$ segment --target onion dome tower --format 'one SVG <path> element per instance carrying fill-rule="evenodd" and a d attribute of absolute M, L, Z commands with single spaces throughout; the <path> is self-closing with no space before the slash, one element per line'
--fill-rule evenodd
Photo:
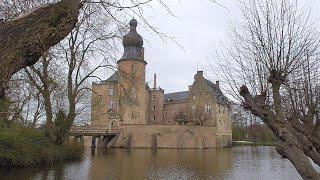
<path fill-rule="evenodd" d="M 134 19 L 132 19 L 129 24 L 130 25 L 130 29 L 129 33 L 124 36 L 123 39 L 123 43 L 124 51 L 123 55 L 120 60 L 124 60 L 128 59 L 133 60 L 144 60 L 143 53 L 143 41 L 142 37 L 138 34 L 136 30 L 137 26 L 137 21 Z"/>
<path fill-rule="evenodd" d="M 123 38 L 123 43 L 124 51 L 123 55 L 120 60 L 117 61 L 118 65 L 119 83 L 121 86 L 121 91 L 122 91 L 120 103 L 122 104 L 121 108 L 122 116 L 121 114 L 123 124 L 147 124 L 147 114 L 148 92 L 146 88 L 145 81 L 146 67 L 147 63 L 144 59 L 144 55 L 143 40 L 141 36 L 137 32 L 137 22 L 134 18 L 129 22 L 130 27 L 130 31 Z"/>

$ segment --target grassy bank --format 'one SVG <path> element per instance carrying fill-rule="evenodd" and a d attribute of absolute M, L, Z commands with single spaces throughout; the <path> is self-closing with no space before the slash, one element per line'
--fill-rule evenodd
<path fill-rule="evenodd" d="M 31 166 L 43 163 L 52 163 L 57 161 L 76 160 L 81 158 L 82 154 L 82 148 L 79 144 L 73 143 L 68 142 L 61 146 L 55 145 L 49 138 L 45 137 L 42 131 L 30 128 L 0 128 L 0 167 L 24 167 Z"/>

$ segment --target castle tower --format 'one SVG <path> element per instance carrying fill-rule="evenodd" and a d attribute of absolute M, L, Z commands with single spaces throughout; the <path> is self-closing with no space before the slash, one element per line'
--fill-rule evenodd
<path fill-rule="evenodd" d="M 122 118 L 122 124 L 147 124 L 148 93 L 145 83 L 145 71 L 147 63 L 144 59 L 143 38 L 136 32 L 137 22 L 134 18 L 130 22 L 130 30 L 128 34 L 123 37 L 123 41 L 124 51 L 122 58 L 118 61 L 119 83 L 121 94 L 120 99 L 120 103 Z"/>
<path fill-rule="evenodd" d="M 159 87 L 157 87 L 157 83 L 156 74 L 154 74 L 154 81 L 153 88 L 150 89 L 149 94 L 150 94 L 149 101 L 149 108 L 148 113 L 149 115 L 148 120 L 148 124 L 164 124 L 163 114 L 164 110 L 164 90 Z"/>

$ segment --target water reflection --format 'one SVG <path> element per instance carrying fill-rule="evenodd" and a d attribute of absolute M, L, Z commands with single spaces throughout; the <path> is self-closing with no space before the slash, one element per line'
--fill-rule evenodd
<path fill-rule="evenodd" d="M 98 179 L 102 177 L 109 177 L 106 179 L 125 179 L 129 177 L 133 179 L 176 179 L 174 178 L 183 179 L 195 179 L 199 178 L 201 179 L 205 178 L 210 174 L 215 174 L 229 170 L 232 166 L 232 150 L 217 151 L 215 150 L 194 150 L 190 149 L 186 150 L 170 149 L 160 149 L 156 150 L 140 149 L 127 150 L 111 149 L 113 150 L 102 151 L 98 151 L 94 157 L 94 162 L 91 167 L 89 176 L 93 179 Z"/>
<path fill-rule="evenodd" d="M 83 161 L 63 164 L 57 164 L 51 167 L 47 167 L 23 169 L 0 170 L 0 179 L 65 179 L 88 180 L 92 179 L 96 180 L 105 179 L 109 180 L 116 179 L 299 179 L 299 175 L 290 163 L 286 160 L 281 159 L 273 147 L 237 147 L 230 149 L 207 149 L 203 150 L 187 149 L 160 149 L 156 150 L 144 149 L 134 149 L 130 150 L 120 149 L 96 150 L 86 149 Z"/>

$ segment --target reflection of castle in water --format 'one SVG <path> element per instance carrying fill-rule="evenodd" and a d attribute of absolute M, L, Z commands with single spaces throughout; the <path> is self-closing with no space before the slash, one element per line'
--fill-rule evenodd
<path fill-rule="evenodd" d="M 132 180 L 139 179 L 261 179 L 265 180 L 274 179 L 299 179 L 299 174 L 288 160 L 284 160 L 279 156 L 274 147 L 243 147 L 235 147 L 231 149 L 206 149 L 202 150 L 192 149 L 159 149 L 155 150 L 147 149 L 133 149 L 129 150 L 123 149 L 111 149 L 101 150 L 95 149 L 92 154 L 91 149 L 86 149 L 83 160 L 76 162 L 56 164 L 49 167 L 37 167 L 17 169 L 0 169 L 0 179 L 55 179 L 96 180 L 105 179 L 110 180 L 127 179 Z"/>
<path fill-rule="evenodd" d="M 224 173 L 232 168 L 233 153 L 231 149 L 207 149 L 203 150 L 193 149 L 159 149 L 155 150 L 145 149 L 133 149 L 129 150 L 121 149 L 112 149 L 104 151 L 97 151 L 95 157 L 91 157 L 95 160 L 91 163 L 89 179 L 101 179 L 101 177 L 105 177 L 105 179 L 178 179 L 204 179 L 213 178 L 218 175 Z"/>

